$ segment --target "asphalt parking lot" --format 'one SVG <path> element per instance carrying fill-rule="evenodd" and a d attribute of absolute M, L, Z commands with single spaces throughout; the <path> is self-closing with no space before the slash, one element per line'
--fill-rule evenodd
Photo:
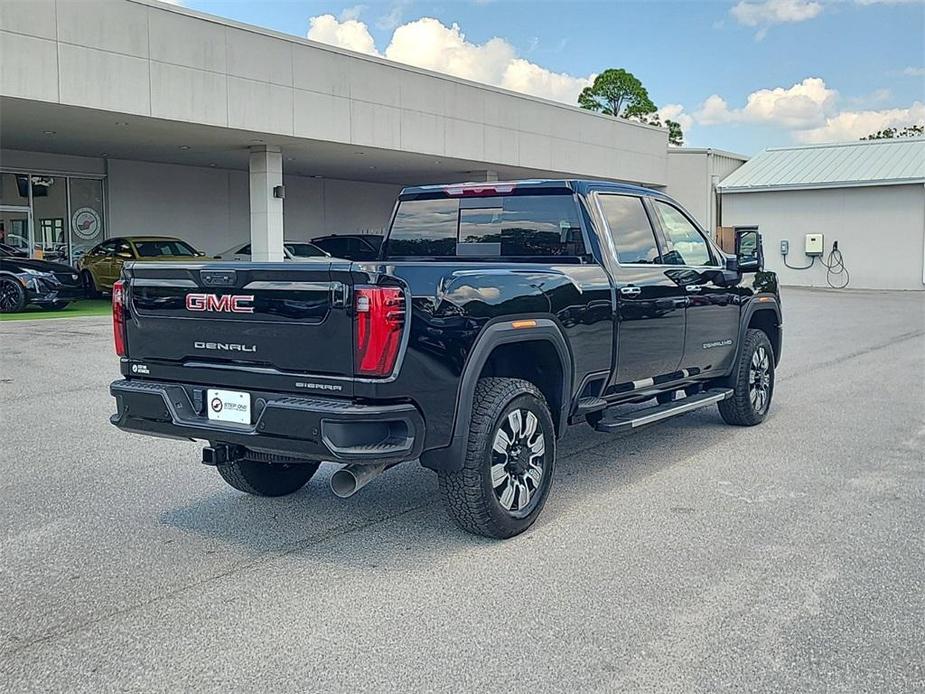
<path fill-rule="evenodd" d="M 412 463 L 392 470 L 351 499 L 339 501 L 328 489 L 331 464 L 294 497 L 270 500 L 247 497 L 226 486 L 215 471 L 199 464 L 199 445 L 120 434 L 107 421 L 113 406 L 106 386 L 118 375 L 108 320 L 95 318 L 7 323 L 1 328 L 0 691 L 224 690 L 323 691 L 921 691 L 925 686 L 925 307 L 922 293 L 839 292 L 784 290 L 785 348 L 770 419 L 752 430 L 725 426 L 713 407 L 631 435 L 616 438 L 577 426 L 562 440 L 557 476 L 546 510 L 532 531 L 503 544 L 468 536 L 444 517 L 434 475 Z"/>

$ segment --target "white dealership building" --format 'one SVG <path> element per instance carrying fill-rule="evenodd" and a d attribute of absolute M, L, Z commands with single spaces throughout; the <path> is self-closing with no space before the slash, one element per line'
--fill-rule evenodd
<path fill-rule="evenodd" d="M 562 176 L 602 178 L 671 189 L 674 178 L 681 196 L 705 225 L 712 225 L 713 190 L 708 168 L 668 151 L 667 131 L 281 34 L 150 0 L 0 0 L 0 222 L 3 240 L 70 260 L 108 236 L 152 234 L 180 236 L 211 255 L 250 238 L 257 258 L 280 258 L 282 238 L 303 240 L 334 233 L 380 232 L 387 223 L 397 191 L 406 184 Z"/>
<path fill-rule="evenodd" d="M 767 268 L 778 273 L 783 284 L 822 287 L 842 287 L 847 281 L 850 288 L 925 290 L 925 138 L 900 138 L 842 143 L 773 148 L 761 152 L 718 184 L 722 208 L 724 225 L 758 226 L 763 238 Z M 832 251 L 837 243 L 843 264 Z"/>

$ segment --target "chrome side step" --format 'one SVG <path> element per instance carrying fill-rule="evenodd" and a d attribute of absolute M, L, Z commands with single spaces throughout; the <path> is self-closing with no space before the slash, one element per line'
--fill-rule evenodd
<path fill-rule="evenodd" d="M 593 427 L 598 431 L 609 433 L 633 429 L 657 422 L 675 416 L 680 415 L 729 398 L 733 393 L 733 389 L 713 389 L 667 403 L 620 415 L 609 416 L 605 413 L 604 417 Z"/>

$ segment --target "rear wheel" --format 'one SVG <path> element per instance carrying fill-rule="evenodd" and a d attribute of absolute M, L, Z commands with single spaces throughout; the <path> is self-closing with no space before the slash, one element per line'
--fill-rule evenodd
<path fill-rule="evenodd" d="M 81 272 L 81 280 L 84 291 L 87 298 L 95 299 L 100 297 L 100 293 L 93 276 L 89 270 L 85 270 Z"/>
<path fill-rule="evenodd" d="M 775 374 L 773 349 L 767 336 L 762 330 L 750 329 L 746 333 L 744 343 L 735 368 L 728 384 L 734 389 L 733 396 L 718 403 L 720 414 L 726 423 L 741 426 L 753 426 L 759 424 L 766 418 L 773 394 Z"/>
<path fill-rule="evenodd" d="M 218 472 L 229 485 L 238 490 L 252 495 L 274 497 L 287 495 L 299 490 L 307 483 L 319 468 L 321 462 L 284 460 L 266 461 L 246 458 L 218 466 Z"/>
<path fill-rule="evenodd" d="M 543 508 L 550 489 L 555 463 L 555 430 L 548 407 L 542 394 L 532 383 L 520 379 L 484 378 L 477 383 L 463 468 L 458 471 L 439 473 L 439 484 L 442 498 L 450 516 L 461 528 L 472 533 L 500 539 L 512 537 L 524 531 L 533 524 Z"/>
<path fill-rule="evenodd" d="M 0 313 L 14 313 L 22 311 L 26 305 L 25 297 L 25 293 L 22 287 L 18 282 L 11 278 L 5 277 L 0 280 Z"/>

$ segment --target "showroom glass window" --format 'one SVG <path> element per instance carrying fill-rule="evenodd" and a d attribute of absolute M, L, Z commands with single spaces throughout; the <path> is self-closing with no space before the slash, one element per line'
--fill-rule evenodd
<path fill-rule="evenodd" d="M 712 266 L 717 264 L 704 237 L 694 225 L 680 210 L 669 204 L 659 201 L 655 201 L 654 206 L 664 233 L 667 246 L 663 258 L 665 264 L 696 266 Z"/>
<path fill-rule="evenodd" d="M 599 194 L 598 199 L 617 254 L 618 261 L 622 264 L 652 264 L 661 262 L 654 232 L 641 199 L 637 197 L 605 194 Z"/>
<path fill-rule="evenodd" d="M 536 257 L 584 255 L 585 249 L 575 201 L 572 195 L 516 195 L 502 197 L 448 198 L 425 200 L 405 200 L 400 203 L 389 239 L 389 256 L 472 257 Z"/>
<path fill-rule="evenodd" d="M 0 177 L 0 242 L 31 254 L 30 232 L 30 206 L 28 174 L 2 173 Z"/>
<path fill-rule="evenodd" d="M 34 235 L 33 244 L 33 253 L 51 261 L 67 263 L 69 254 L 67 233 L 68 203 L 67 178 L 62 176 L 42 175 L 31 175 Z"/>
<path fill-rule="evenodd" d="M 83 254 L 105 238 L 105 223 L 103 201 L 103 181 L 98 179 L 72 178 L 68 180 L 70 203 L 70 252 L 71 262 L 75 263 Z"/>

